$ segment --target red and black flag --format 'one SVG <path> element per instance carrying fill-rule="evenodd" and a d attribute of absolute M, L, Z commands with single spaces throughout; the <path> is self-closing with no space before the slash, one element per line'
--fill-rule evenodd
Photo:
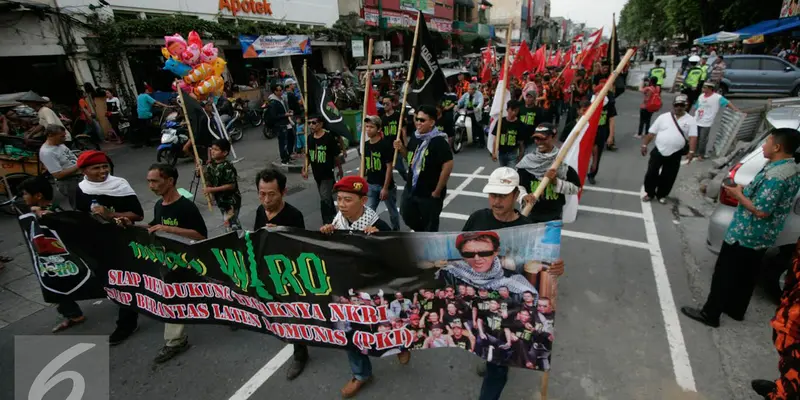
<path fill-rule="evenodd" d="M 422 13 L 418 11 L 418 16 L 417 21 L 419 30 L 417 47 L 411 70 L 410 88 L 408 95 L 408 101 L 410 105 L 416 109 L 423 104 L 433 105 L 438 104 L 447 87 L 446 79 L 438 63 L 437 58 L 438 51 L 435 47 L 434 40 L 427 27 Z"/>
<path fill-rule="evenodd" d="M 307 78 L 308 88 L 308 93 L 303 95 L 308 99 L 308 115 L 317 115 L 323 119 L 325 129 L 339 136 L 349 138 L 352 136 L 342 117 L 341 113 L 336 106 L 333 95 L 329 89 L 322 86 L 314 74 L 309 74 Z"/>

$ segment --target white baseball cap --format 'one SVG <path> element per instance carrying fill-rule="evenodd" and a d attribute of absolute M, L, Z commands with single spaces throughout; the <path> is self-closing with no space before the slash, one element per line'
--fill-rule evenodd
<path fill-rule="evenodd" d="M 502 167 L 495 169 L 489 177 L 487 185 L 483 189 L 483 193 L 488 194 L 498 194 L 503 195 L 510 194 L 514 189 L 518 187 L 520 180 L 518 173 L 514 169 L 507 167 Z"/>

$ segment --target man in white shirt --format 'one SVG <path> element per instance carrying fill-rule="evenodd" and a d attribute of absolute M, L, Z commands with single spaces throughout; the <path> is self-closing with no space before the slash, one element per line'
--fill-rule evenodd
<path fill-rule="evenodd" d="M 38 124 L 25 133 L 25 139 L 33 139 L 44 134 L 47 126 L 52 125 L 62 126 L 66 134 L 66 142 L 71 142 L 72 138 L 70 134 L 66 129 L 58 116 L 50 107 L 52 104 L 49 98 L 43 97 L 44 102 L 25 102 L 25 104 L 36 110 L 38 118 Z"/>
<path fill-rule="evenodd" d="M 696 109 L 694 116 L 696 120 L 698 128 L 698 139 L 697 158 L 699 162 L 705 158 L 706 149 L 711 128 L 721 107 L 731 107 L 734 111 L 739 112 L 738 108 L 726 98 L 714 91 L 716 83 L 708 81 L 703 84 L 702 94 L 698 98 L 694 106 Z"/>
<path fill-rule="evenodd" d="M 66 138 L 66 132 L 63 126 L 50 124 L 46 128 L 46 140 L 39 150 L 39 160 L 56 180 L 56 186 L 59 192 L 67 198 L 72 209 L 75 209 L 75 203 L 78 185 L 83 176 L 80 172 L 77 166 L 77 158 L 68 147 L 64 145 Z"/>
<path fill-rule="evenodd" d="M 679 171 L 681 159 L 687 142 L 689 149 L 687 157 L 689 163 L 693 159 L 697 143 L 697 124 L 695 118 L 687 113 L 688 98 L 684 93 L 675 97 L 673 105 L 673 112 L 665 113 L 659 116 L 650 128 L 648 134 L 644 137 L 641 151 L 642 157 L 647 155 L 648 145 L 655 137 L 655 146 L 651 152 L 647 170 L 644 181 L 646 195 L 643 197 L 643 201 L 649 201 L 656 197 L 661 204 L 666 204 L 666 197 L 671 190 Z"/>

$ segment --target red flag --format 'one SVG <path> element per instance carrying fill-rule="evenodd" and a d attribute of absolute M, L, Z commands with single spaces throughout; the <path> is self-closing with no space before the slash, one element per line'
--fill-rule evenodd
<path fill-rule="evenodd" d="M 378 116 L 377 101 L 378 94 L 370 84 L 368 98 L 367 96 L 366 114 L 370 116 Z"/>
<path fill-rule="evenodd" d="M 602 105 L 595 110 L 592 115 L 584 116 L 589 119 L 587 123 L 581 131 L 573 133 L 579 135 L 575 142 L 566 155 L 564 162 L 578 173 L 582 187 L 589 170 L 590 162 L 600 118 L 602 114 Z M 564 206 L 562 218 L 564 222 L 573 222 L 576 216 L 581 192 L 577 196 L 573 195 L 568 197 Z"/>
<path fill-rule="evenodd" d="M 533 57 L 530 52 L 526 42 L 523 41 L 514 59 L 513 65 L 511 66 L 510 71 L 511 74 L 519 79 L 521 79 L 524 72 L 529 71 L 533 63 Z"/>
<path fill-rule="evenodd" d="M 569 67 L 571 63 L 573 51 L 573 50 L 572 46 L 562 57 L 560 61 L 559 66 L 564 66 Z"/>
<path fill-rule="evenodd" d="M 486 84 L 488 84 L 491 80 L 492 76 L 491 71 L 489 64 L 484 64 L 480 76 L 481 83 Z"/>
<path fill-rule="evenodd" d="M 602 28 L 592 34 L 587 40 L 585 45 L 584 45 L 580 55 L 580 59 L 579 63 L 588 71 L 592 71 L 592 66 L 596 57 L 598 53 L 597 50 L 599 47 L 599 42 L 602 35 Z"/>
<path fill-rule="evenodd" d="M 531 66 L 531 70 L 535 69 L 536 72 L 541 72 L 545 70 L 546 64 L 546 46 L 542 46 L 537 50 L 533 56 L 533 63 Z"/>

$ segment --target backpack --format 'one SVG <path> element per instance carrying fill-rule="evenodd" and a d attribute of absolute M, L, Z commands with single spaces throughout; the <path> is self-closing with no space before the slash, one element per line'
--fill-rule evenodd
<path fill-rule="evenodd" d="M 649 112 L 653 113 L 659 111 L 662 106 L 662 101 L 661 97 L 660 88 L 656 88 L 653 94 L 650 96 L 645 105 L 645 109 Z"/>

